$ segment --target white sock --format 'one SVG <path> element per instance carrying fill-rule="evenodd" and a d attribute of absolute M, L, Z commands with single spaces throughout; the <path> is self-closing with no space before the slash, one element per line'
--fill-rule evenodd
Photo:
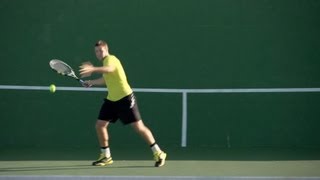
<path fill-rule="evenodd" d="M 157 144 L 153 144 L 151 147 L 151 149 L 153 153 L 157 153 L 162 152 L 160 148 Z"/>
<path fill-rule="evenodd" d="M 110 148 L 108 147 L 106 148 L 101 148 L 101 153 L 106 154 L 104 155 L 108 158 L 112 156 L 111 155 Z"/>

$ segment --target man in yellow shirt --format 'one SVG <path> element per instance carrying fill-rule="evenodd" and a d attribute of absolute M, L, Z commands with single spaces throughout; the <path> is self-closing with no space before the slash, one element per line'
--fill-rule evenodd
<path fill-rule="evenodd" d="M 125 72 L 119 60 L 113 55 L 109 54 L 109 49 L 107 43 L 101 40 L 95 44 L 95 52 L 96 56 L 104 65 L 100 67 L 96 67 L 89 63 L 83 63 L 80 67 L 80 75 L 83 77 L 88 77 L 93 73 L 98 73 L 103 74 L 101 78 L 93 80 L 85 81 L 89 86 L 102 85 L 106 85 L 108 89 L 108 94 L 101 108 L 96 125 L 97 136 L 101 147 L 101 153 L 99 159 L 91 164 L 97 166 L 105 166 L 113 163 L 109 146 L 109 138 L 107 128 L 111 122 L 113 123 L 120 119 L 124 125 L 130 124 L 134 128 L 150 146 L 154 156 L 155 161 L 155 166 L 158 167 L 165 165 L 166 153 L 162 151 L 156 142 L 152 133 L 149 128 L 145 126 L 141 118 L 135 96 L 127 80 Z"/>

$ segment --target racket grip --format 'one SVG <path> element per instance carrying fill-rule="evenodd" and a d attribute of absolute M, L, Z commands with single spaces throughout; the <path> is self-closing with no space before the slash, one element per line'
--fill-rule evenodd
<path fill-rule="evenodd" d="M 81 79 L 79 79 L 79 81 L 83 87 L 87 87 L 85 88 L 91 87 L 91 85 L 85 82 Z"/>

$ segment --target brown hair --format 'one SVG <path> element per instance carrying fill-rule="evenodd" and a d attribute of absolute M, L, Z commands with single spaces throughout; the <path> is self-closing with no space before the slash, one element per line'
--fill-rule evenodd
<path fill-rule="evenodd" d="M 95 47 L 102 46 L 107 48 L 108 50 L 108 46 L 106 42 L 102 40 L 100 40 L 95 43 Z"/>

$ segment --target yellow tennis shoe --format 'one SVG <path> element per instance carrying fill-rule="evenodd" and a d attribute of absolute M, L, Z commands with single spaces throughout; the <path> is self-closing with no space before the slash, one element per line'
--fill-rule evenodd
<path fill-rule="evenodd" d="M 94 166 L 105 166 L 113 164 L 113 161 L 111 157 L 109 157 L 107 158 L 104 153 L 101 153 L 100 156 L 97 161 L 95 161 L 91 164 Z"/>
<path fill-rule="evenodd" d="M 165 162 L 167 155 L 165 152 L 161 151 L 162 152 L 158 152 L 154 153 L 154 160 L 156 161 L 155 163 L 155 167 L 160 167 L 164 165 L 165 163 Z"/>

